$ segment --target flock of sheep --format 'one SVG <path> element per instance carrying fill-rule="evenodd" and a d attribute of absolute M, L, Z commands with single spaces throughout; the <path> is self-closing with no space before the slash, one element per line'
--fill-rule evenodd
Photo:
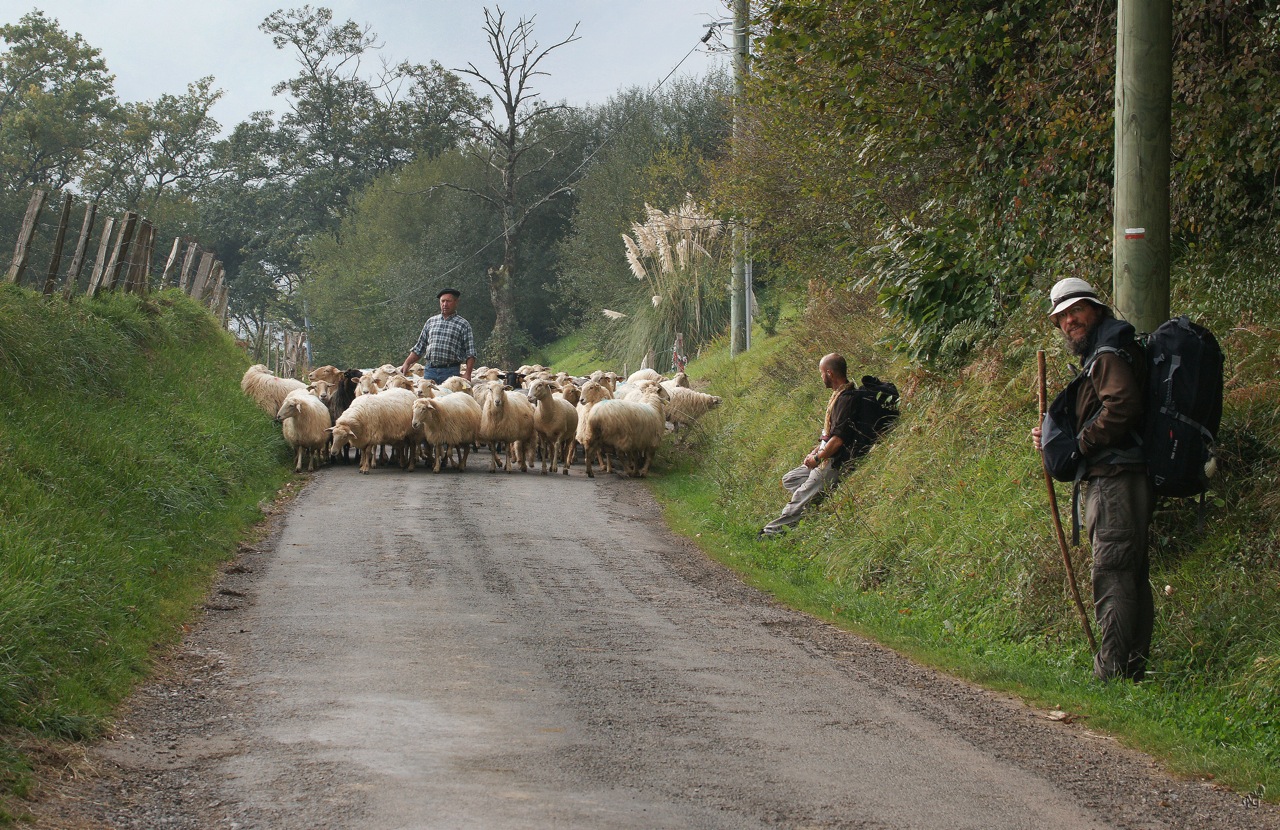
<path fill-rule="evenodd" d="M 541 473 L 562 469 L 565 475 L 580 456 L 588 477 L 594 477 L 593 464 L 610 473 L 615 461 L 627 475 L 645 477 L 665 433 L 686 426 L 720 404 L 721 398 L 691 389 L 683 372 L 668 380 L 651 369 L 640 370 L 621 382 L 615 372 L 597 371 L 589 377 L 574 377 L 538 366 L 525 366 L 512 372 L 482 367 L 474 372 L 472 383 L 457 375 L 438 385 L 416 373 L 406 376 L 391 363 L 366 371 L 323 366 L 309 373 L 310 383 L 277 376 L 259 363 L 246 370 L 240 388 L 281 425 L 285 439 L 295 451 L 295 473 L 347 455 L 347 447 L 356 449 L 362 474 L 383 461 L 413 471 L 418 463 L 429 463 L 437 474 L 451 463 L 463 472 L 472 448 L 488 448 L 490 472 L 519 466 L 522 472 L 541 461 Z"/>

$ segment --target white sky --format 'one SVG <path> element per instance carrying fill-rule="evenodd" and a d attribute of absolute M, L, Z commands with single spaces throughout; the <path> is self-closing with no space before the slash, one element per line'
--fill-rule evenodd
<path fill-rule="evenodd" d="M 182 94 L 191 81 L 210 74 L 225 94 L 212 111 L 225 133 L 255 110 L 283 111 L 282 101 L 270 95 L 272 85 L 297 73 L 292 55 L 276 48 L 258 26 L 273 11 L 305 5 L 297 0 L 0 0 L 0 24 L 13 22 L 36 7 L 58 21 L 64 31 L 81 34 L 88 44 L 98 49 L 114 76 L 117 96 L 124 101 L 152 100 L 164 93 Z M 629 3 L 616 0 L 508 0 L 497 4 L 512 22 L 521 17 L 534 17 L 534 37 L 544 46 L 563 40 L 577 23 L 580 40 L 557 49 L 539 66 L 551 74 L 536 79 L 535 88 L 549 102 L 564 100 L 573 105 L 600 104 L 620 89 L 632 86 L 655 87 L 695 46 L 676 76 L 703 75 L 711 66 L 729 66 L 726 54 L 698 44 L 709 23 L 732 19 L 725 0 L 649 0 Z M 381 54 L 391 62 L 438 63 L 455 70 L 472 61 L 486 75 L 495 68 L 482 31 L 484 2 L 473 0 L 310 0 L 310 6 L 332 8 L 335 22 L 368 23 L 384 45 Z M 727 26 L 710 43 L 726 45 L 732 40 Z"/>

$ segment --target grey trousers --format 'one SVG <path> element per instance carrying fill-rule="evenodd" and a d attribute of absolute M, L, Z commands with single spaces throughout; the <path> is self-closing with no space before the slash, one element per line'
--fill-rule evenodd
<path fill-rule="evenodd" d="M 802 465 L 787 472 L 782 479 L 782 486 L 793 495 L 779 517 L 765 526 L 761 532 L 764 535 L 777 535 L 799 523 L 806 508 L 820 499 L 834 488 L 839 482 L 842 470 L 833 467 L 829 459 L 812 469 Z"/>
<path fill-rule="evenodd" d="M 1119 677 L 1140 681 L 1144 675 L 1150 650 L 1154 620 L 1154 604 L 1149 578 L 1148 538 L 1154 503 L 1150 480 L 1144 472 L 1126 472 L 1118 475 L 1092 478 L 1088 483 L 1086 499 L 1086 524 L 1092 549 L 1092 573 L 1095 614 L 1100 633 L 1099 650 L 1095 658 L 1094 676 L 1104 681 Z"/>

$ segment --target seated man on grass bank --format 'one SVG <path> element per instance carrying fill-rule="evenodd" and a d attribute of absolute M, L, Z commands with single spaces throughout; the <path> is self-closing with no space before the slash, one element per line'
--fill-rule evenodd
<path fill-rule="evenodd" d="M 802 465 L 785 473 L 781 484 L 792 496 L 778 518 L 766 525 L 758 534 L 761 539 L 780 536 L 800 521 L 805 510 L 837 486 L 844 471 L 851 466 L 851 460 L 865 454 L 873 440 L 857 429 L 858 385 L 848 380 L 847 362 L 843 356 L 833 353 L 821 358 L 818 368 L 825 387 L 833 391 L 827 407 L 820 441 L 804 459 Z"/>

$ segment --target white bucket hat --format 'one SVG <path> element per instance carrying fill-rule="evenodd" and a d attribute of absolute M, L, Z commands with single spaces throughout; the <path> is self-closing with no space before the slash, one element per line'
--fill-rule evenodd
<path fill-rule="evenodd" d="M 1057 282 L 1051 290 L 1050 295 L 1051 309 L 1048 316 L 1054 317 L 1063 312 L 1073 305 L 1083 300 L 1089 301 L 1101 307 L 1105 307 L 1094 288 L 1087 282 L 1078 278 L 1066 278 Z"/>

